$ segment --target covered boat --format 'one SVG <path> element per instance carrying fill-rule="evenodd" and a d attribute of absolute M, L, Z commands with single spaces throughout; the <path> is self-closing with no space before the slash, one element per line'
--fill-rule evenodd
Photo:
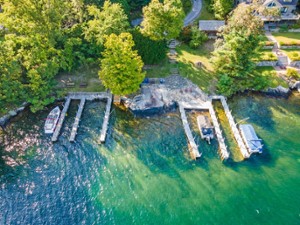
<path fill-rule="evenodd" d="M 262 141 L 262 140 L 258 138 L 254 129 L 252 125 L 248 124 L 241 124 L 243 125 L 239 125 L 240 132 L 248 150 L 250 154 L 255 153 L 262 153 L 263 148 Z"/>
<path fill-rule="evenodd" d="M 56 126 L 59 119 L 59 118 L 61 111 L 59 107 L 58 106 L 54 108 L 49 114 L 46 119 L 45 125 L 44 128 L 46 134 L 52 134 L 54 131 Z"/>
<path fill-rule="evenodd" d="M 203 139 L 207 140 L 210 145 L 210 140 L 214 138 L 214 129 L 210 122 L 209 118 L 208 117 L 203 115 L 199 115 L 197 118 L 197 122 L 201 137 Z"/>

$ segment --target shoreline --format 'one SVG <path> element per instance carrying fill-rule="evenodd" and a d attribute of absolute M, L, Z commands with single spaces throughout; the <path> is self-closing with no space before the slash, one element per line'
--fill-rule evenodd
<path fill-rule="evenodd" d="M 300 87 L 300 81 L 296 81 L 295 83 L 291 84 L 289 84 L 289 88 L 285 88 L 281 86 L 279 86 L 275 88 L 270 88 L 270 87 L 265 90 L 261 90 L 257 91 L 251 89 L 238 92 L 226 98 L 233 98 L 241 94 L 256 94 L 264 96 L 264 97 L 283 98 L 288 99 L 295 91 L 297 94 L 297 89 L 299 89 Z M 150 107 L 145 110 L 132 110 L 124 104 L 127 109 L 135 115 L 140 116 L 147 116 L 156 114 L 160 115 L 173 110 L 179 106 L 175 103 L 175 102 L 167 106 L 157 107 L 158 106 Z M 12 118 L 15 117 L 29 107 L 29 103 L 25 102 L 21 105 L 21 106 L 9 111 L 8 113 L 1 117 L 0 118 L 0 127 L 4 130 L 6 125 L 7 125 Z M 54 101 L 57 102 L 62 100 L 65 98 L 58 98 Z M 190 82 L 194 85 L 191 81 L 187 79 Z M 208 95 L 208 94 L 204 92 L 204 93 Z M 182 78 L 185 79 L 187 78 Z"/>

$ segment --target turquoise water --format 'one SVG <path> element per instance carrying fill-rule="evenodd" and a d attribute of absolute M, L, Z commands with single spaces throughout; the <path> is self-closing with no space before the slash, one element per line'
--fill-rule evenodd
<path fill-rule="evenodd" d="M 103 145 L 98 143 L 105 107 L 104 102 L 88 102 L 82 118 L 75 143 L 69 143 L 68 138 L 78 102 L 73 102 L 61 135 L 57 143 L 51 144 L 50 137 L 43 134 L 44 119 L 51 108 L 35 115 L 26 112 L 7 127 L 0 135 L 0 224 L 300 224 L 300 96 L 293 96 L 289 100 L 268 98 L 253 95 L 236 97 L 228 102 L 237 120 L 249 117 L 258 134 L 264 141 L 267 150 L 261 155 L 257 155 L 246 161 L 238 162 L 235 158 L 239 154 L 235 149 L 231 149 L 234 157 L 223 164 L 219 158 L 216 141 L 209 145 L 200 140 L 195 124 L 193 124 L 193 132 L 204 156 L 198 161 L 192 161 L 189 155 L 180 117 L 177 111 L 160 116 L 145 118 L 136 118 L 129 113 L 113 107 L 107 142 Z M 189 112 L 189 121 L 193 123 L 193 116 Z"/>

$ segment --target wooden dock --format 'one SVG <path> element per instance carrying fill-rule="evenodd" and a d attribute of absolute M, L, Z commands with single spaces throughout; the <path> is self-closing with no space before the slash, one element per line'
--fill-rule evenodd
<path fill-rule="evenodd" d="M 80 120 L 83 110 L 86 99 L 84 98 L 83 97 L 80 101 L 79 107 L 76 115 L 74 123 L 72 128 L 71 133 L 69 140 L 69 141 L 74 142 L 75 140 L 75 139 L 77 132 Z"/>
<path fill-rule="evenodd" d="M 223 137 L 221 129 L 218 121 L 214 110 L 212 104 L 210 104 L 209 109 L 209 111 L 213 124 L 219 145 L 220 155 L 222 160 L 230 158 L 229 157 L 229 153 L 226 146 L 224 137 Z"/>
<path fill-rule="evenodd" d="M 70 92 L 67 97 L 66 99 L 65 105 L 62 111 L 57 125 L 52 137 L 52 142 L 57 141 L 61 129 L 67 112 L 70 104 L 71 100 L 80 100 L 79 108 L 76 115 L 75 120 L 75 121 L 72 128 L 71 133 L 69 140 L 71 141 L 75 141 L 75 139 L 77 132 L 81 115 L 82 114 L 85 103 L 86 100 L 105 99 L 107 99 L 107 103 L 106 108 L 105 115 L 103 123 L 100 137 L 100 141 L 103 142 L 105 141 L 107 132 L 111 106 L 112 102 L 112 94 L 107 92 Z"/>
<path fill-rule="evenodd" d="M 243 141 L 241 136 L 238 130 L 235 122 L 230 110 L 224 97 L 225 96 L 212 96 L 211 99 L 214 100 L 220 100 L 224 109 L 225 113 L 230 125 L 231 130 L 236 140 L 242 155 L 243 155 L 244 158 L 249 158 L 250 156 Z"/>
<path fill-rule="evenodd" d="M 111 94 L 107 96 L 107 101 L 105 114 L 104 119 L 102 126 L 100 138 L 100 142 L 105 142 L 108 126 L 109 121 L 110 113 L 112 102 L 112 96 Z"/>
<path fill-rule="evenodd" d="M 57 141 L 61 129 L 67 112 L 71 101 L 71 98 L 67 97 L 67 99 L 65 103 L 64 107 L 60 115 L 60 117 L 55 129 L 54 134 L 53 132 L 52 140 L 53 142 Z"/>
<path fill-rule="evenodd" d="M 186 136 L 187 136 L 189 144 L 189 149 L 193 159 L 196 159 L 201 157 L 201 154 L 199 153 L 198 146 L 196 144 L 190 128 L 186 115 L 184 107 L 179 103 L 179 109 L 181 116 L 182 121 Z"/>

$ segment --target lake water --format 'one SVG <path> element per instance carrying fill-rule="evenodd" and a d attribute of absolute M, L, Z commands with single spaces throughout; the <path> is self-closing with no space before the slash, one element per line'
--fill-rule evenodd
<path fill-rule="evenodd" d="M 264 224 L 300 224 L 300 96 L 295 94 L 289 100 L 269 98 L 253 95 L 237 96 L 228 102 L 237 121 L 249 117 L 248 122 L 252 124 L 260 137 L 264 140 L 265 150 L 263 154 L 251 156 L 249 160 L 241 161 L 238 150 L 230 142 L 231 158 L 226 162 L 221 162 L 218 154 L 216 140 L 210 146 L 201 140 L 194 124 L 193 131 L 203 155 L 199 161 L 191 161 L 179 113 L 175 111 L 164 115 L 145 118 L 136 118 L 128 112 L 113 107 L 106 144 L 98 144 L 105 107 L 104 102 L 87 102 L 76 138 L 76 143 L 69 143 L 68 139 L 76 111 L 78 102 L 72 102 L 65 124 L 58 142 L 51 144 L 50 137 L 43 133 L 44 120 L 51 109 L 35 114 L 25 112 L 6 127 L 6 131 L 0 134 L 0 224 L 163 224 Z M 190 123 L 194 121 L 190 114 Z"/>

